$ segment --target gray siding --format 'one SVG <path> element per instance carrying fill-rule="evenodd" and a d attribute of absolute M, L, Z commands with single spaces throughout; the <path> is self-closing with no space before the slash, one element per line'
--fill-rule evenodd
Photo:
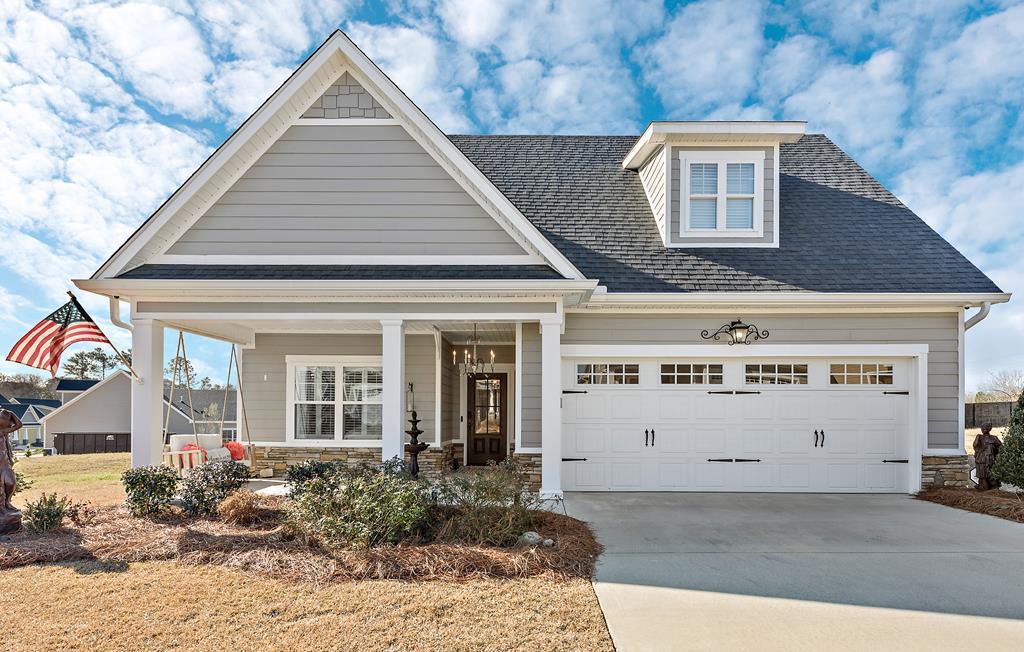
<path fill-rule="evenodd" d="M 245 395 L 245 403 L 252 440 L 282 442 L 286 439 L 286 355 L 381 355 L 382 349 L 381 336 L 376 334 L 327 335 L 323 334 L 257 334 L 255 348 L 243 350 L 242 371 Z M 434 340 L 431 334 L 412 334 L 406 336 L 406 382 L 414 383 L 416 408 L 421 421 L 420 427 L 425 433 L 420 439 L 433 443 L 436 430 L 434 403 L 435 397 Z"/>
<path fill-rule="evenodd" d="M 670 229 L 670 241 L 678 243 L 722 243 L 724 238 L 697 237 L 690 235 L 682 236 L 680 204 L 681 175 L 679 153 L 690 151 L 747 151 L 762 150 L 764 154 L 763 204 L 764 212 L 764 231 L 762 237 L 740 238 L 728 238 L 727 242 L 736 244 L 773 243 L 776 217 L 774 213 L 775 175 L 774 147 L 687 147 L 673 146 L 671 150 L 671 187 L 669 200 L 671 204 Z"/>
<path fill-rule="evenodd" d="M 170 248 L 167 254 L 290 255 L 445 255 L 472 252 L 477 254 L 516 255 L 526 253 L 401 126 L 291 126 L 273 146 L 189 229 Z"/>
<path fill-rule="evenodd" d="M 962 425 L 959 419 L 959 392 L 958 313 L 945 314 L 865 315 L 816 316 L 812 315 L 757 315 L 756 326 L 769 330 L 772 343 L 923 343 L 929 345 L 928 392 L 929 433 L 928 444 L 934 448 L 954 448 L 958 446 Z M 736 318 L 735 314 L 675 315 L 592 315 L 569 313 L 562 344 L 705 344 L 711 348 L 723 344 L 706 342 L 699 337 L 700 330 L 715 328 Z M 751 355 L 756 355 L 756 345 L 750 347 Z"/>
<path fill-rule="evenodd" d="M 541 338 L 538 323 L 523 323 L 522 330 L 522 444 L 525 448 L 541 447 Z"/>
<path fill-rule="evenodd" d="M 312 104 L 310 108 L 303 113 L 302 118 L 338 119 L 363 118 L 385 119 L 393 117 L 350 75 L 347 71 L 329 87 L 325 93 Z"/>
<path fill-rule="evenodd" d="M 655 220 L 658 225 L 659 231 L 665 237 L 665 218 L 666 182 L 665 173 L 666 163 L 665 159 L 667 150 L 661 147 L 639 170 L 640 179 L 643 186 Z"/>

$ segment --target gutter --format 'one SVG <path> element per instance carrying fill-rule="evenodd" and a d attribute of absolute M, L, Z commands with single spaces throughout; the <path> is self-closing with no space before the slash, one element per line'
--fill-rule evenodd
<path fill-rule="evenodd" d="M 986 318 L 989 314 L 991 310 L 991 301 L 984 301 L 979 307 L 979 311 L 964 322 L 964 331 L 968 330 Z"/>
<path fill-rule="evenodd" d="M 111 323 L 118 327 L 128 330 L 129 332 L 133 331 L 133 326 L 130 324 L 123 321 L 120 316 L 120 303 L 119 296 L 113 295 L 109 297 L 109 316 Z"/>

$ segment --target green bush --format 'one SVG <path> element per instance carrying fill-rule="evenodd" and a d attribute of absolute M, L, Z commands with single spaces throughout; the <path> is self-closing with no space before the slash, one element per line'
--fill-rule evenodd
<path fill-rule="evenodd" d="M 528 477 L 514 460 L 508 459 L 499 464 L 490 463 L 486 468 L 464 468 L 442 477 L 434 489 L 438 502 L 446 508 L 447 518 L 440 528 L 440 536 L 474 544 L 487 544 L 499 546 L 513 546 L 521 534 L 533 527 L 533 512 L 539 505 L 539 498 L 529 490 Z"/>
<path fill-rule="evenodd" d="M 1007 430 L 993 468 L 993 475 L 1002 482 L 1008 483 L 1020 488 L 1024 488 L 1024 392 L 1018 399 L 1011 416 Z"/>
<path fill-rule="evenodd" d="M 37 501 L 29 501 L 23 511 L 23 515 L 26 528 L 32 533 L 42 533 L 51 531 L 60 527 L 69 507 L 72 503 L 68 498 L 60 497 L 56 494 L 43 494 Z"/>
<path fill-rule="evenodd" d="M 179 479 L 175 470 L 166 466 L 155 465 L 129 469 L 122 474 L 121 480 L 126 492 L 126 504 L 132 513 L 137 516 L 158 514 L 167 510 L 178 486 Z"/>
<path fill-rule="evenodd" d="M 292 497 L 297 497 L 303 493 L 308 483 L 316 479 L 333 478 L 343 471 L 345 466 L 343 462 L 335 461 L 307 460 L 288 468 L 285 476 Z"/>
<path fill-rule="evenodd" d="M 425 483 L 413 480 L 403 473 L 400 466 L 392 464 L 375 467 L 366 466 L 340 469 L 332 475 L 314 478 L 306 482 L 302 491 L 293 499 L 288 512 L 289 523 L 294 530 L 329 547 L 336 548 L 346 547 L 365 548 L 401 542 L 422 532 L 428 521 L 431 504 Z"/>
<path fill-rule="evenodd" d="M 218 506 L 224 499 L 244 486 L 250 477 L 248 468 L 243 464 L 232 461 L 216 461 L 191 469 L 181 483 L 181 498 L 184 509 L 189 513 L 195 515 L 209 515 L 215 513 Z"/>
<path fill-rule="evenodd" d="M 20 493 L 26 491 L 33 485 L 33 481 L 24 474 L 20 473 L 15 470 L 15 493 Z M 15 465 L 17 465 L 18 459 L 15 460 Z"/>

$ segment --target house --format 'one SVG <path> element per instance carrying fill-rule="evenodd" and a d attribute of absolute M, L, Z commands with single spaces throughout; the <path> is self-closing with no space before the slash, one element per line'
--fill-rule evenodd
<path fill-rule="evenodd" d="M 59 395 L 61 404 L 67 403 L 71 399 L 85 391 L 101 381 L 93 379 L 78 379 L 60 378 L 54 388 L 54 391 Z"/>
<path fill-rule="evenodd" d="M 54 435 L 118 435 L 131 433 L 131 378 L 129 372 L 118 370 L 102 380 L 96 382 L 63 405 L 42 416 L 40 420 L 45 447 L 52 449 L 55 445 Z M 163 400 L 158 415 L 161 434 L 166 423 L 168 433 L 193 433 L 193 420 L 199 433 L 220 432 L 220 418 L 225 392 L 221 390 L 191 390 L 192 400 L 196 407 L 191 409 L 186 395 L 178 388 L 172 404 L 169 389 L 164 389 Z M 235 435 L 235 392 L 227 395 L 227 407 L 222 434 L 229 439 Z"/>
<path fill-rule="evenodd" d="M 926 483 L 964 483 L 964 332 L 1008 296 L 824 135 L 806 134 L 803 121 L 654 122 L 637 136 L 446 135 L 342 32 L 335 32 L 191 176 L 80 288 L 111 298 L 111 320 L 121 324 L 118 299 L 130 303 L 133 360 L 142 382 L 132 382 L 133 465 L 160 462 L 161 375 L 165 326 L 236 343 L 241 361 L 240 440 L 253 442 L 256 466 L 281 472 L 299 459 L 384 460 L 401 455 L 413 409 L 430 448 L 419 457 L 428 474 L 455 461 L 472 465 L 513 456 L 526 465 L 545 497 L 571 490 L 660 491 L 913 492 Z"/>
<path fill-rule="evenodd" d="M 23 425 L 20 429 L 8 434 L 12 446 L 19 447 L 38 446 L 42 440 L 41 433 L 41 420 L 45 413 L 45 408 L 25 403 L 7 401 L 9 402 L 0 402 L 0 409 L 5 409 L 15 414 L 21 421 Z"/>

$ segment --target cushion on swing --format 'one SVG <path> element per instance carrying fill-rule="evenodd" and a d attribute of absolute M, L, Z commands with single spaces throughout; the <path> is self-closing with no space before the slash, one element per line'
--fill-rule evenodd
<path fill-rule="evenodd" d="M 200 450 L 203 451 L 203 455 L 201 456 L 205 462 L 207 456 L 207 452 L 199 447 L 194 443 L 190 443 L 185 445 L 181 448 L 181 452 Z"/>
<path fill-rule="evenodd" d="M 189 434 L 176 434 L 169 437 L 170 450 L 175 452 L 185 450 L 185 446 L 190 445 L 195 446 L 198 439 L 198 447 L 208 450 L 221 447 L 223 442 L 220 434 L 201 434 L 197 435 Z M 196 450 L 194 448 L 189 450 Z"/>
<path fill-rule="evenodd" d="M 245 459 L 246 454 L 244 445 L 236 441 L 229 441 L 224 444 L 224 446 L 230 453 L 232 460 L 239 461 Z"/>

